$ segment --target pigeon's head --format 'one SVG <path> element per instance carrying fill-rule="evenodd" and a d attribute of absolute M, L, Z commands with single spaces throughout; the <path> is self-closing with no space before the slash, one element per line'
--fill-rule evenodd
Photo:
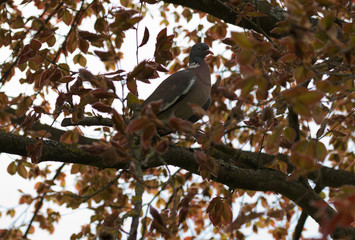
<path fill-rule="evenodd" d="M 209 46 L 205 43 L 197 43 L 191 48 L 190 53 L 189 63 L 191 64 L 195 63 L 199 64 L 200 62 L 204 60 L 205 57 L 209 54 L 214 54 L 209 50 Z"/>

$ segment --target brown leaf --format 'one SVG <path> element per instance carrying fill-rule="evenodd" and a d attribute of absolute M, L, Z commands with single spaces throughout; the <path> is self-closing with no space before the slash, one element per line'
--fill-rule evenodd
<path fill-rule="evenodd" d="M 77 39 L 76 34 L 73 33 L 75 32 L 71 32 L 68 38 L 66 48 L 70 53 L 72 53 L 76 50 L 77 46 Z"/>
<path fill-rule="evenodd" d="M 103 89 L 94 89 L 96 90 L 91 90 L 89 93 L 93 96 L 98 99 L 113 98 L 117 97 L 116 96 L 113 92 L 109 92 Z"/>
<path fill-rule="evenodd" d="M 218 91 L 225 97 L 230 100 L 236 100 L 237 98 L 237 96 L 233 90 L 233 89 L 221 86 L 220 86 L 216 88 L 218 89 Z"/>
<path fill-rule="evenodd" d="M 99 34 L 92 33 L 87 31 L 82 31 L 80 30 L 76 33 L 78 33 L 79 38 L 92 42 L 101 41 L 103 38 L 103 36 Z"/>
<path fill-rule="evenodd" d="M 21 123 L 21 127 L 25 130 L 26 130 L 30 129 L 33 125 L 35 123 L 40 119 L 41 115 L 41 114 L 36 113 L 32 111 L 26 116 L 26 117 L 24 121 Z"/>
<path fill-rule="evenodd" d="M 84 111 L 83 107 L 81 107 L 77 105 L 75 105 L 74 108 L 74 112 L 72 114 L 72 122 L 75 123 L 83 119 L 84 117 Z"/>
<path fill-rule="evenodd" d="M 173 35 L 167 35 L 167 28 L 164 28 L 164 29 L 160 31 L 156 39 L 157 40 L 155 52 L 154 54 L 156 62 L 161 64 L 166 65 L 167 61 L 169 61 L 173 59 L 173 55 L 171 51 L 170 50 L 172 46 L 173 40 L 175 36 Z"/>
<path fill-rule="evenodd" d="M 75 79 L 74 77 L 68 76 L 64 76 L 66 77 L 62 77 L 59 81 L 61 83 L 68 83 Z"/>
<path fill-rule="evenodd" d="M 319 139 L 323 134 L 328 123 L 328 119 L 325 119 L 321 124 L 321 125 L 316 134 L 316 138 Z"/>
<path fill-rule="evenodd" d="M 79 38 L 78 45 L 79 49 L 84 53 L 86 54 L 87 53 L 89 48 L 89 44 L 86 40 Z"/>
<path fill-rule="evenodd" d="M 125 134 L 127 126 L 126 125 L 124 122 L 124 121 L 121 115 L 119 114 L 118 113 L 115 109 L 113 109 L 113 113 L 112 120 L 114 124 L 115 129 L 122 134 Z"/>
<path fill-rule="evenodd" d="M 272 133 L 272 134 L 266 136 L 265 141 L 265 151 L 270 154 L 277 154 L 278 152 L 281 141 L 281 135 L 282 127 L 280 126 L 281 127 L 276 127 Z"/>
<path fill-rule="evenodd" d="M 201 173 L 202 178 L 205 179 L 205 178 L 210 179 L 212 174 L 215 178 L 218 174 L 218 165 L 215 160 L 211 157 L 207 156 L 204 152 L 199 151 L 195 151 L 194 154 L 196 161 L 199 165 L 199 170 Z"/>
<path fill-rule="evenodd" d="M 318 90 L 314 90 L 316 91 L 309 91 L 297 97 L 299 101 L 305 104 L 309 105 L 319 103 L 319 101 L 323 98 L 324 94 L 320 91 Z"/>
<path fill-rule="evenodd" d="M 127 80 L 128 81 L 134 78 L 141 81 L 147 83 L 151 83 L 147 80 L 150 79 L 154 79 L 159 77 L 159 75 L 157 72 L 157 67 L 160 66 L 156 63 L 151 61 L 144 60 L 135 67 L 132 72 L 128 73 Z"/>
<path fill-rule="evenodd" d="M 8 165 L 7 171 L 10 175 L 14 175 L 16 172 L 16 163 L 17 162 L 13 161 Z"/>
<path fill-rule="evenodd" d="M 330 131 L 332 132 L 335 137 L 344 137 L 347 135 L 345 133 L 335 130 Z"/>
<path fill-rule="evenodd" d="M 77 132 L 72 130 L 69 130 L 63 134 L 60 138 L 60 142 L 66 143 L 69 144 L 74 144 L 78 142 L 79 138 L 78 134 Z"/>
<path fill-rule="evenodd" d="M 86 69 L 81 68 L 80 70 L 79 68 L 79 75 L 82 80 L 85 81 L 91 82 L 91 81 L 95 80 L 96 77 L 89 71 Z"/>
<path fill-rule="evenodd" d="M 171 117 L 168 122 L 169 126 L 175 131 L 179 131 L 184 133 L 193 135 L 195 133 L 195 129 L 194 128 L 193 123 L 190 122 L 186 120 L 184 120 L 180 118 Z"/>
<path fill-rule="evenodd" d="M 186 220 L 189 210 L 189 207 L 182 207 L 179 212 L 179 224 L 180 224 Z"/>
<path fill-rule="evenodd" d="M 137 95 L 137 84 L 135 79 L 127 79 L 127 80 L 126 84 L 128 89 L 133 95 Z"/>
<path fill-rule="evenodd" d="M 148 149 L 150 146 L 152 137 L 153 137 L 156 131 L 156 127 L 155 124 L 151 123 L 147 124 L 149 125 L 146 125 L 143 131 L 142 137 L 142 141 L 143 147 L 144 149 Z"/>
<path fill-rule="evenodd" d="M 55 82 L 59 81 L 62 77 L 62 71 L 59 69 L 57 67 L 49 77 L 49 79 L 48 77 L 49 81 L 54 83 Z"/>
<path fill-rule="evenodd" d="M 152 215 L 153 219 L 157 221 L 160 224 L 164 226 L 165 226 L 165 223 L 162 218 L 158 211 L 153 207 L 151 205 L 149 210 L 151 215 Z"/>
<path fill-rule="evenodd" d="M 221 219 L 221 214 L 220 210 L 222 203 L 222 198 L 220 197 L 214 197 L 207 208 L 206 212 L 209 214 L 209 218 L 214 226 L 218 227 L 222 226 Z"/>
<path fill-rule="evenodd" d="M 318 162 L 323 162 L 327 154 L 327 150 L 324 145 L 324 144 L 318 141 L 314 140 L 301 140 L 296 143 L 292 146 L 290 159 L 293 164 L 300 170 L 303 171 L 308 171 L 313 170 L 318 167 Z"/>
<path fill-rule="evenodd" d="M 40 156 L 41 158 L 43 147 L 43 140 L 39 139 L 36 143 L 29 145 L 26 146 L 26 150 L 31 159 L 32 164 L 33 163 L 38 163 L 39 161 Z"/>
<path fill-rule="evenodd" d="M 154 148 L 155 152 L 161 153 L 165 153 L 167 150 L 169 145 L 167 140 L 163 140 L 159 141 L 155 146 L 154 144 Z"/>
<path fill-rule="evenodd" d="M 30 107 L 31 105 L 32 107 L 33 99 L 31 97 L 27 96 L 23 98 L 22 101 L 19 102 L 17 106 L 16 115 L 18 116 L 22 116 L 27 112 Z"/>
<path fill-rule="evenodd" d="M 144 35 L 141 43 L 139 46 L 140 47 L 144 46 L 148 41 L 149 39 L 149 31 L 147 27 L 145 27 Z"/>
<path fill-rule="evenodd" d="M 29 46 L 30 46 L 30 48 L 36 51 L 38 51 L 41 47 L 42 43 L 39 41 L 35 39 L 32 39 Z"/>
<path fill-rule="evenodd" d="M 213 126 L 209 132 L 211 140 L 216 144 L 218 144 L 223 136 L 224 134 L 224 129 L 223 124 L 221 124 L 220 122 L 218 123 L 214 126 Z"/>
<path fill-rule="evenodd" d="M 145 118 L 139 118 L 137 119 L 136 119 L 130 122 L 127 129 L 130 133 L 143 129 L 149 122 L 149 120 Z"/>
<path fill-rule="evenodd" d="M 21 162 L 19 162 L 17 166 L 17 169 L 16 170 L 19 175 L 23 178 L 26 179 L 28 174 L 28 173 L 23 163 Z"/>
<path fill-rule="evenodd" d="M 115 19 L 113 23 L 111 24 L 110 25 L 111 30 L 119 32 L 129 30 L 127 29 L 133 28 L 134 24 L 138 23 L 143 17 L 144 16 L 132 17 L 140 12 L 137 11 L 132 9 L 130 9 L 128 10 L 123 8 L 119 8 L 119 10 L 114 12 Z"/>
<path fill-rule="evenodd" d="M 95 103 L 91 106 L 95 109 L 101 112 L 111 113 L 112 111 L 112 107 L 103 103 L 99 102 Z"/>
<path fill-rule="evenodd" d="M 95 50 L 94 53 L 99 57 L 102 62 L 113 61 L 116 59 L 115 54 L 114 54 L 110 51 L 101 51 Z"/>
<path fill-rule="evenodd" d="M 178 206 L 178 208 L 183 207 L 189 207 L 190 203 L 193 199 L 196 194 L 198 193 L 198 189 L 194 187 L 190 189 L 189 190 L 189 191 L 186 196 L 182 199 Z"/>
<path fill-rule="evenodd" d="M 247 38 L 245 33 L 237 32 L 231 32 L 231 37 L 236 44 L 240 47 L 246 49 L 250 49 L 254 46 L 253 45 L 250 40 L 250 39 Z"/>

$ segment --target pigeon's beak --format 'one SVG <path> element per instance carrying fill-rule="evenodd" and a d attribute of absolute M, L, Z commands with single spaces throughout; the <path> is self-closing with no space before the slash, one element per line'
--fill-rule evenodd
<path fill-rule="evenodd" d="M 209 54 L 213 55 L 215 53 L 211 52 L 213 51 L 207 50 L 207 54 L 208 52 L 207 56 Z"/>

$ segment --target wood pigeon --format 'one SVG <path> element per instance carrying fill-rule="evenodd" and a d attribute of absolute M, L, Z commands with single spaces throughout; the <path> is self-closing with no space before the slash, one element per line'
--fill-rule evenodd
<path fill-rule="evenodd" d="M 157 115 L 158 118 L 165 121 L 171 117 L 176 117 L 193 122 L 199 121 L 199 117 L 193 114 L 193 111 L 189 104 L 195 104 L 200 106 L 205 110 L 207 110 L 211 104 L 211 80 L 209 67 L 204 59 L 207 55 L 213 53 L 209 50 L 209 46 L 205 43 L 196 43 L 191 49 L 189 57 L 189 65 L 188 69 L 177 72 L 170 76 L 159 85 L 156 89 L 141 105 L 143 107 L 149 103 L 161 100 L 162 101 L 161 110 Z M 160 135 L 166 135 L 164 134 L 160 133 Z"/>

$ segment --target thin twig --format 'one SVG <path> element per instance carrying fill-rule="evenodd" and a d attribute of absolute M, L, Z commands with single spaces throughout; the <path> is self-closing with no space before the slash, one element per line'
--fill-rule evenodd
<path fill-rule="evenodd" d="M 69 196 L 77 198 L 81 198 L 83 203 L 89 200 L 89 199 L 102 192 L 112 185 L 116 183 L 117 180 L 121 177 L 124 172 L 124 170 L 121 170 L 119 174 L 113 179 L 109 182 L 93 193 L 88 195 L 80 196 L 81 195 L 70 194 Z"/>
<path fill-rule="evenodd" d="M 350 117 L 355 110 L 352 110 L 346 117 L 335 124 L 331 129 L 321 136 L 318 140 L 320 140 L 324 137 L 330 133 L 344 121 L 349 117 Z"/>
<path fill-rule="evenodd" d="M 164 185 L 162 187 L 147 204 L 143 204 L 147 206 L 146 212 L 145 214 L 145 218 L 143 220 L 143 227 L 141 240 L 143 240 L 145 235 L 146 230 L 147 218 L 148 213 L 150 205 L 151 205 L 156 198 L 160 195 L 162 191 L 164 191 L 167 186 L 169 185 L 170 181 L 166 181 Z M 173 177 L 180 172 L 181 168 L 180 167 L 175 173 L 170 176 Z"/>
<path fill-rule="evenodd" d="M 135 187 L 135 195 L 133 199 L 134 211 L 135 213 L 133 214 L 131 226 L 128 238 L 128 240 L 136 240 L 137 236 L 137 231 L 139 223 L 140 214 L 142 210 L 142 197 L 144 190 L 144 186 L 141 181 L 143 181 L 143 176 L 141 162 L 136 160 L 135 162 L 134 160 L 136 171 L 135 169 L 135 174 L 138 179 L 136 180 Z"/>
<path fill-rule="evenodd" d="M 42 31 L 46 23 L 48 23 L 50 20 L 60 8 L 64 3 L 65 2 L 62 2 L 58 4 L 58 5 L 49 15 L 44 22 L 37 31 L 34 35 L 34 37 L 33 39 Z M 16 65 L 19 59 L 19 55 L 17 55 L 14 61 L 6 71 L 3 75 L 0 80 L 1 84 L 0 89 L 1 89 L 12 70 Z M 31 31 L 32 28 L 29 28 L 24 34 L 23 32 L 22 40 L 18 42 L 14 49 L 18 48 L 19 44 L 22 43 L 27 34 Z M 40 17 L 44 16 L 47 11 L 50 8 L 48 7 L 44 9 L 44 10 Z M 17 51 L 16 54 L 18 53 Z"/>
<path fill-rule="evenodd" d="M 82 3 L 76 15 L 75 16 L 70 28 L 63 42 L 62 41 L 62 46 L 57 52 L 55 56 L 52 61 L 55 62 L 57 62 L 57 60 L 61 53 L 66 47 L 66 44 L 70 34 L 76 28 L 80 21 L 80 19 L 82 16 L 86 11 L 96 0 L 94 0 L 84 8 L 85 0 L 82 0 Z"/>
<path fill-rule="evenodd" d="M 34 213 L 26 230 L 23 236 L 23 239 L 27 239 L 27 236 L 29 232 L 35 218 L 38 215 L 39 211 L 43 204 L 45 196 L 47 195 L 48 191 L 47 191 L 45 192 L 44 192 L 40 199 L 39 203 L 38 203 Z M 56 170 L 56 174 L 53 177 L 51 181 L 51 182 L 55 182 L 54 181 L 60 174 L 65 165 L 65 163 L 64 163 Z"/>

